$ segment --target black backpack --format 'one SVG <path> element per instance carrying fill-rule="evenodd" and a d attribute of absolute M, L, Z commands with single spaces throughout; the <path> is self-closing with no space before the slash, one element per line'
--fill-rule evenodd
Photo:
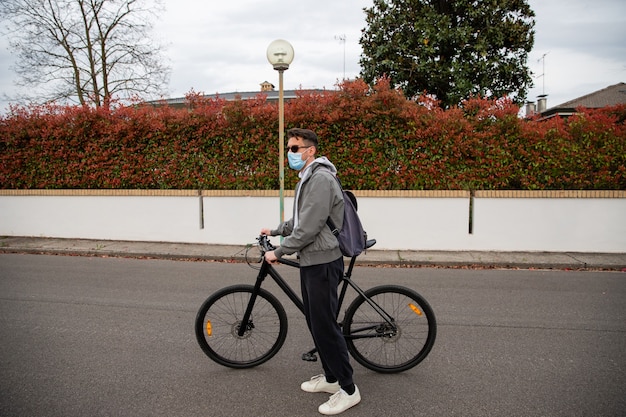
<path fill-rule="evenodd" d="M 336 178 L 339 184 L 343 194 L 344 202 L 344 216 L 342 229 L 338 230 L 329 216 L 326 222 L 333 234 L 337 237 L 342 254 L 347 257 L 351 257 L 358 256 L 365 248 L 367 237 L 363 229 L 361 222 L 357 213 L 358 206 L 356 198 L 352 192 L 342 189 L 340 179 Z"/>

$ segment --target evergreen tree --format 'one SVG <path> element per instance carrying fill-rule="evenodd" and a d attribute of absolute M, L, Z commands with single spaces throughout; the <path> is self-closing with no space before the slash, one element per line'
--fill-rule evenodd
<path fill-rule="evenodd" d="M 363 31 L 360 41 L 363 51 L 361 59 L 361 77 L 370 84 L 382 76 L 388 76 L 395 86 L 402 88 L 408 98 L 424 93 L 436 96 L 444 108 L 459 104 L 463 100 L 476 95 L 493 98 L 508 96 L 520 104 L 525 100 L 528 88 L 532 86 L 531 74 L 526 62 L 534 42 L 534 14 L 526 0 L 374 0 L 373 7 L 365 9 L 367 26 Z"/>

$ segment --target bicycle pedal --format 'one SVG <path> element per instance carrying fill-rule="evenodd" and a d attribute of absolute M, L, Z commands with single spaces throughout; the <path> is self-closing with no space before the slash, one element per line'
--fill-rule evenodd
<path fill-rule="evenodd" d="M 317 357 L 315 354 L 307 353 L 309 352 L 302 354 L 302 360 L 305 361 L 311 362 L 315 362 L 317 361 Z"/>

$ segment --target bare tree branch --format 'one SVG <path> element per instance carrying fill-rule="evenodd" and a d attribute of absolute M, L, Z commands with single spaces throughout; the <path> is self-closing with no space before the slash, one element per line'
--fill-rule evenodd
<path fill-rule="evenodd" d="M 19 77 L 17 84 L 27 88 L 29 100 L 37 102 L 59 100 L 97 106 L 107 105 L 113 100 L 125 100 L 139 95 L 146 99 L 157 97 L 163 94 L 169 80 L 169 67 L 164 64 L 163 48 L 151 41 L 149 34 L 152 29 L 151 18 L 155 17 L 155 0 L 151 0 L 148 8 L 145 3 L 149 0 L 1 0 L 0 5 L 0 18 L 6 22 L 8 30 L 5 34 L 10 39 L 10 46 L 17 58 L 13 69 Z"/>

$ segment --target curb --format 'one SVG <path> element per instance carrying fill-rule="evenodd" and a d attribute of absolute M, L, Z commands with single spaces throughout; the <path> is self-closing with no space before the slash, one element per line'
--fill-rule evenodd
<path fill-rule="evenodd" d="M 626 253 L 586 253 L 564 252 L 503 252 L 481 251 L 413 251 L 391 250 L 369 250 L 358 257 L 356 264 L 362 266 L 426 267 L 467 268 L 536 269 L 609 270 L 626 272 Z M 0 253 L 17 253 L 80 256 L 90 256 L 211 261 L 234 262 L 245 262 L 248 248 L 255 248 L 250 245 L 219 245 L 184 243 L 120 241 L 50 238 L 24 237 L 0 237 Z"/>

